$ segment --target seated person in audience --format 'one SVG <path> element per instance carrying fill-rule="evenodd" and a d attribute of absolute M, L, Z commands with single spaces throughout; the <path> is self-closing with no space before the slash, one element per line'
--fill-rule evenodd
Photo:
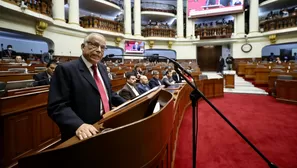
<path fill-rule="evenodd" d="M 124 85 L 124 87 L 120 90 L 119 95 L 125 99 L 128 100 L 130 100 L 140 95 L 140 93 L 137 88 L 136 85 L 136 81 L 137 79 L 133 72 L 127 72 L 125 76 L 126 76 L 126 81 L 127 79 L 126 85 Z"/>
<path fill-rule="evenodd" d="M 168 70 L 172 69 L 171 68 L 170 66 L 166 66 L 164 70 L 162 71 L 162 75 L 165 76 Z"/>
<path fill-rule="evenodd" d="M 3 55 L 2 53 L 3 57 L 14 58 L 12 57 L 16 56 L 17 53 L 14 51 L 12 45 L 7 45 L 7 49 L 5 50 L 3 50 Z"/>
<path fill-rule="evenodd" d="M 148 78 L 144 75 L 143 74 L 140 78 L 140 83 L 137 84 L 138 92 L 139 90 L 140 94 L 142 94 L 150 90 L 150 86 L 147 84 L 149 83 Z"/>
<path fill-rule="evenodd" d="M 177 83 L 181 83 L 182 81 L 182 79 L 178 73 L 177 74 L 175 70 L 172 70 L 173 74 L 172 72 L 172 77 L 176 84 Z"/>
<path fill-rule="evenodd" d="M 52 60 L 47 64 L 47 68 L 46 71 L 39 73 L 33 76 L 34 80 L 35 80 L 34 85 L 34 86 L 49 85 L 52 77 L 54 73 L 55 69 L 57 66 L 57 65 L 56 61 Z"/>
<path fill-rule="evenodd" d="M 132 71 L 137 78 L 138 80 L 140 77 L 143 73 L 141 68 L 137 65 L 133 68 L 135 69 Z"/>
<path fill-rule="evenodd" d="M 28 64 L 24 62 L 24 61 L 21 56 L 16 56 L 15 58 L 15 62 L 12 64 L 21 64 L 23 66 L 28 66 Z"/>
<path fill-rule="evenodd" d="M 110 67 L 107 67 L 108 77 L 111 79 L 109 80 L 113 80 L 113 76 L 111 72 L 110 71 Z"/>
<path fill-rule="evenodd" d="M 159 78 L 159 72 L 155 70 L 153 70 L 152 73 L 153 77 L 150 79 L 149 84 L 149 85 L 151 89 L 155 87 L 161 86 L 162 84 L 162 83 Z"/>
<path fill-rule="evenodd" d="M 165 75 L 164 77 L 163 75 L 162 84 L 166 86 L 165 87 L 171 86 L 171 85 L 175 84 L 175 82 L 172 77 L 172 70 L 168 70 L 166 74 Z"/>
<path fill-rule="evenodd" d="M 277 56 L 276 61 L 277 64 L 281 64 L 282 63 L 279 57 L 278 58 Z"/>
<path fill-rule="evenodd" d="M 52 61 L 53 59 L 54 50 L 53 49 L 49 49 L 48 52 L 43 53 L 42 58 L 41 56 L 41 61 L 44 63 L 49 63 L 51 59 Z"/>

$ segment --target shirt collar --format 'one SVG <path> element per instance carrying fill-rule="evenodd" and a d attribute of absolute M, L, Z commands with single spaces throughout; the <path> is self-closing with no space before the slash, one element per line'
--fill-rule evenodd
<path fill-rule="evenodd" d="M 83 61 L 89 70 L 92 66 L 92 64 L 87 60 L 86 59 L 84 56 L 81 56 Z"/>

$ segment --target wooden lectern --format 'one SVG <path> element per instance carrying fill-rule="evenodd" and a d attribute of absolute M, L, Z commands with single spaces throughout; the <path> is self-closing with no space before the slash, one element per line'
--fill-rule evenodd
<path fill-rule="evenodd" d="M 102 119 L 98 123 L 94 124 L 97 129 L 104 128 L 109 131 L 104 131 L 95 136 L 85 140 L 79 141 L 77 137 L 74 137 L 54 148 L 43 152 L 25 157 L 19 160 L 19 168 L 46 167 L 98 167 L 102 168 L 107 167 L 113 167 L 117 168 L 124 167 L 132 168 L 147 167 L 169 167 L 167 162 L 168 148 L 167 143 L 170 139 L 171 132 L 173 127 L 174 111 L 174 104 L 172 94 L 165 90 L 158 89 L 140 98 L 134 99 L 123 107 L 115 109 Z M 157 101 L 160 105 L 160 111 L 154 112 Z"/>

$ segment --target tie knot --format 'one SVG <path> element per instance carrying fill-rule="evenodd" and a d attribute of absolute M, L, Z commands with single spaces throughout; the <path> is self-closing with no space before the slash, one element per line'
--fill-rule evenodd
<path fill-rule="evenodd" d="M 94 64 L 90 67 L 94 70 L 96 70 L 97 66 L 98 65 Z"/>

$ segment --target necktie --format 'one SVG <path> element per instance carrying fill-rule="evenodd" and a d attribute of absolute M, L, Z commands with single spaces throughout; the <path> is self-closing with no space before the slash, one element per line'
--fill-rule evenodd
<path fill-rule="evenodd" d="M 105 91 L 103 85 L 103 81 L 100 81 L 100 79 L 97 72 L 97 65 L 93 65 L 92 68 L 94 76 L 95 81 L 98 88 L 101 99 L 103 106 L 104 112 L 108 112 L 110 110 L 109 103 L 106 92 Z"/>

